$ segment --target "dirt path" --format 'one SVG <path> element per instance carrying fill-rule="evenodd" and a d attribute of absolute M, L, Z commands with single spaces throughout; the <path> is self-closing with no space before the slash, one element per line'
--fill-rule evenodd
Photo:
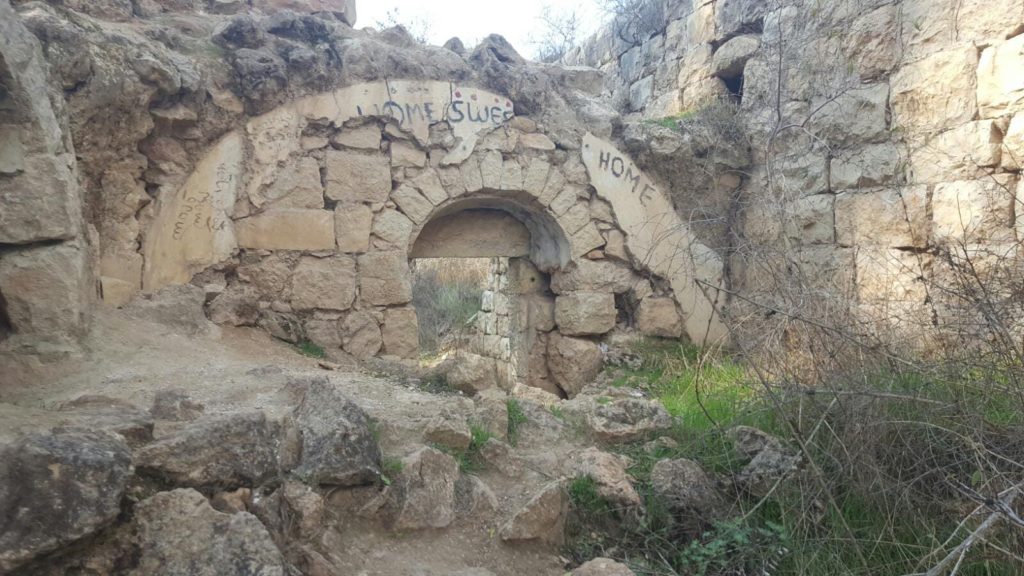
<path fill-rule="evenodd" d="M 51 409 L 85 394 L 108 395 L 147 410 L 158 391 L 181 389 L 203 404 L 207 414 L 256 408 L 278 418 L 295 405 L 287 383 L 305 377 L 326 377 L 344 390 L 378 423 L 384 456 L 398 459 L 423 446 L 422 434 L 428 422 L 444 409 L 471 416 L 475 408 L 473 401 L 460 396 L 428 393 L 396 378 L 374 376 L 354 365 L 327 371 L 316 362 L 257 329 L 217 328 L 192 336 L 161 324 L 141 321 L 117 310 L 100 313 L 85 352 L 47 366 L 5 361 L 0 389 L 0 438 L 62 423 Z M 330 551 L 338 574 L 434 576 L 453 574 L 488 574 L 471 569 L 485 569 L 498 576 L 564 574 L 565 570 L 557 550 L 534 545 L 508 545 L 498 537 L 499 526 L 546 483 L 564 475 L 569 453 L 579 448 L 572 435 L 560 429 L 557 422 L 542 419 L 525 424 L 515 455 L 522 461 L 522 473 L 511 477 L 494 470 L 483 470 L 477 475 L 496 494 L 497 510 L 462 517 L 446 529 L 399 534 L 389 531 L 376 520 L 359 517 L 355 512 L 374 494 L 358 491 L 328 497 L 330 524 L 318 547 Z M 154 434 L 162 434 L 159 424 Z"/>

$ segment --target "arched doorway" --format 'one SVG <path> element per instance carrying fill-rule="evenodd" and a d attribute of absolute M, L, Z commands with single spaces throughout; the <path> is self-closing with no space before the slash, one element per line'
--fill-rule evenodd
<path fill-rule="evenodd" d="M 506 388 L 518 383 L 534 386 L 555 394 L 565 395 L 549 376 L 546 361 L 548 334 L 555 329 L 555 295 L 550 288 L 550 273 L 560 269 L 569 261 L 569 242 L 558 223 L 526 195 L 506 194 L 484 194 L 455 200 L 439 207 L 413 237 L 409 254 L 414 278 L 413 302 L 420 322 L 421 352 L 442 356 L 455 355 L 457 362 L 472 364 L 465 377 L 477 381 L 454 384 L 470 387 L 495 385 Z M 458 315 L 467 305 L 475 310 L 467 317 Z M 451 329 L 451 333 L 438 338 L 438 327 Z M 446 324 L 437 317 L 446 313 L 454 317 Z"/>

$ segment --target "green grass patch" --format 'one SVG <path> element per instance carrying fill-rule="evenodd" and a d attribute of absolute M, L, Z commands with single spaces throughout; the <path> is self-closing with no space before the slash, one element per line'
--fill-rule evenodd
<path fill-rule="evenodd" d="M 460 471 L 467 474 L 479 472 L 484 469 L 484 463 L 480 454 L 480 450 L 487 441 L 495 436 L 485 428 L 475 423 L 470 422 L 471 440 L 469 447 L 464 451 L 456 451 L 444 446 L 437 445 L 433 445 L 433 447 L 452 456 L 457 461 Z"/>
<path fill-rule="evenodd" d="M 511 445 L 517 445 L 519 437 L 520 427 L 527 423 L 527 418 L 518 400 L 510 397 L 507 401 L 507 436 Z"/>
<path fill-rule="evenodd" d="M 384 485 L 387 486 L 391 484 L 394 478 L 396 478 L 402 471 L 404 467 L 402 460 L 394 457 L 386 457 L 382 459 L 381 470 L 381 479 Z"/>
<path fill-rule="evenodd" d="M 324 359 L 326 355 L 324 350 L 321 346 L 309 341 L 302 341 L 294 345 L 296 350 L 303 355 L 309 357 L 317 359 Z"/>
<path fill-rule="evenodd" d="M 698 110 L 688 110 L 676 115 L 655 119 L 644 120 L 645 123 L 656 125 L 675 130 L 679 130 L 679 123 L 687 120 L 693 117 L 697 114 Z"/>

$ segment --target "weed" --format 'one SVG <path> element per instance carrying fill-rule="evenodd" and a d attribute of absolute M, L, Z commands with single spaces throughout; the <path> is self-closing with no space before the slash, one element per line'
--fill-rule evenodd
<path fill-rule="evenodd" d="M 563 409 L 559 406 L 552 406 L 548 409 L 552 415 L 558 419 L 564 421 L 566 420 L 566 416 Z"/>
<path fill-rule="evenodd" d="M 325 351 L 322 347 L 312 342 L 304 340 L 296 344 L 295 347 L 300 353 L 308 357 L 319 359 L 322 359 L 326 357 Z"/>
<path fill-rule="evenodd" d="M 511 445 L 515 446 L 518 442 L 520 427 L 527 422 L 527 418 L 518 400 L 510 397 L 507 401 L 507 436 Z"/>
<path fill-rule="evenodd" d="M 390 457 L 386 457 L 382 459 L 381 472 L 381 480 L 385 486 L 391 485 L 392 481 L 402 472 L 404 466 L 401 459 Z"/>

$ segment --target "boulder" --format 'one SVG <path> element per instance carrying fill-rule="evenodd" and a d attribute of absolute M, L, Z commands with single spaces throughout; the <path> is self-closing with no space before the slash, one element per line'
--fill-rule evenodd
<path fill-rule="evenodd" d="M 658 401 L 639 398 L 619 398 L 606 403 L 594 402 L 585 416 L 585 424 L 600 441 L 612 443 L 625 443 L 643 439 L 670 429 L 673 423 L 672 417 Z"/>
<path fill-rule="evenodd" d="M 472 439 L 471 431 L 465 419 L 449 415 L 439 415 L 429 422 L 424 433 L 424 441 L 457 452 L 463 452 L 468 449 Z"/>
<path fill-rule="evenodd" d="M 778 438 L 755 428 L 744 426 L 735 426 L 726 433 L 733 441 L 734 449 L 741 458 L 751 460 L 733 477 L 736 484 L 755 496 L 764 496 L 779 482 L 784 480 L 798 470 L 802 462 L 801 454 L 788 446 Z"/>
<path fill-rule="evenodd" d="M 585 476 L 590 478 L 595 482 L 598 494 L 620 510 L 638 507 L 642 505 L 642 501 L 632 484 L 632 480 L 627 473 L 623 461 L 614 455 L 592 447 L 585 450 L 575 457 L 574 468 L 577 476 Z"/>
<path fill-rule="evenodd" d="M 85 395 L 60 405 L 58 411 L 72 414 L 77 423 L 89 428 L 113 432 L 122 436 L 130 445 L 135 446 L 147 443 L 153 439 L 154 422 L 150 415 L 128 402 L 100 395 Z"/>
<path fill-rule="evenodd" d="M 641 301 L 637 315 L 637 327 L 643 335 L 665 338 L 678 338 L 682 335 L 683 327 L 682 319 L 678 311 L 674 300 L 669 297 L 661 297 L 649 296 Z"/>
<path fill-rule="evenodd" d="M 325 378 L 309 381 L 300 404 L 293 410 L 292 419 L 301 443 L 299 462 L 293 472 L 300 478 L 310 483 L 331 485 L 350 486 L 373 483 L 379 479 L 381 455 L 379 447 L 370 428 L 370 422 L 364 411 Z"/>
<path fill-rule="evenodd" d="M 278 544 L 282 545 L 289 540 L 314 538 L 324 527 L 324 501 L 320 494 L 300 482 L 290 480 L 285 482 L 269 496 L 253 499 L 253 512 L 274 537 Z"/>
<path fill-rule="evenodd" d="M 266 529 L 255 516 L 246 512 L 226 514 L 214 510 L 204 496 L 193 489 L 179 489 L 159 493 L 141 502 L 135 507 L 133 519 L 126 529 L 129 544 L 119 566 L 131 566 L 122 573 L 132 576 L 159 574 L 169 576 L 282 576 L 288 573 L 284 559 Z"/>
<path fill-rule="evenodd" d="M 175 285 L 166 287 L 153 294 L 145 294 L 134 300 L 123 309 L 131 317 L 161 324 L 178 329 L 191 334 L 201 333 L 209 330 L 211 325 L 203 310 L 206 296 L 202 288 L 190 285 Z"/>
<path fill-rule="evenodd" d="M 165 390 L 157 393 L 150 409 L 150 415 L 155 419 L 170 421 L 193 421 L 202 415 L 205 409 L 204 405 L 195 401 L 185 392 L 178 390 Z"/>
<path fill-rule="evenodd" d="M 628 266 L 608 260 L 595 260 L 579 259 L 566 271 L 560 271 L 552 274 L 551 283 L 551 289 L 557 294 L 579 291 L 610 292 L 618 294 L 629 291 L 635 283 L 635 275 Z"/>
<path fill-rule="evenodd" d="M 140 474 L 152 475 L 178 486 L 197 487 L 232 487 L 257 485 L 278 473 L 279 426 L 269 420 L 261 410 L 203 417 L 189 424 L 184 428 L 136 451 L 136 460 Z"/>
<path fill-rule="evenodd" d="M 581 565 L 571 572 L 571 576 L 635 576 L 635 573 L 629 569 L 626 565 L 607 558 L 595 558 Z"/>
<path fill-rule="evenodd" d="M 121 512 L 120 504 L 133 470 L 131 453 L 123 438 L 108 432 L 73 429 L 58 429 L 51 432 L 31 434 L 0 447 L 0 508 L 3 512 L 3 520 L 0 524 L 0 573 L 5 573 L 42 554 L 59 549 L 112 523 Z"/>
<path fill-rule="evenodd" d="M 451 387 L 468 395 L 472 395 L 484 390 L 497 387 L 498 383 L 497 367 L 494 359 L 467 352 L 461 352 L 455 356 L 453 364 L 446 376 L 447 382 Z"/>
<path fill-rule="evenodd" d="M 395 509 L 391 527 L 397 530 L 413 530 L 431 528 L 442 528 L 447 526 L 455 519 L 455 484 L 459 476 L 459 467 L 454 458 L 436 449 L 425 447 L 402 459 L 402 471 L 388 489 L 388 497 Z"/>
<path fill-rule="evenodd" d="M 564 528 L 569 509 L 569 498 L 562 481 L 557 481 L 547 485 L 534 496 L 503 525 L 500 531 L 500 536 L 503 541 L 536 541 L 557 546 L 564 541 Z"/>
<path fill-rule="evenodd" d="M 676 514 L 692 514 L 702 521 L 708 521 L 719 517 L 724 503 L 712 480 L 696 462 L 683 458 L 658 461 L 653 467 L 651 473 L 651 486 L 654 494 L 665 505 Z"/>
<path fill-rule="evenodd" d="M 489 467 L 496 469 L 506 476 L 514 478 L 520 477 L 523 473 L 523 465 L 519 458 L 514 455 L 512 447 L 508 444 L 496 438 L 489 438 L 480 449 L 480 456 Z"/>
<path fill-rule="evenodd" d="M 507 440 L 508 420 L 508 396 L 504 391 L 494 388 L 489 388 L 478 393 L 474 399 L 475 408 L 474 415 L 474 420 L 496 438 L 503 440 Z"/>
<path fill-rule="evenodd" d="M 213 299 L 209 304 L 207 308 L 210 320 L 217 324 L 237 326 L 253 326 L 259 321 L 260 313 L 258 304 L 259 296 L 255 288 L 246 284 L 234 283 Z"/>
<path fill-rule="evenodd" d="M 253 501 L 251 488 L 239 488 L 232 491 L 220 491 L 215 493 L 210 499 L 211 506 L 218 511 L 230 514 L 248 511 Z"/>
<path fill-rule="evenodd" d="M 460 516 L 477 514 L 488 515 L 499 509 L 499 503 L 493 491 L 477 476 L 466 474 L 461 474 L 456 483 L 456 510 Z"/>
<path fill-rule="evenodd" d="M 556 323 L 561 334 L 568 336 L 602 335 L 615 328 L 617 314 L 614 297 L 611 293 L 589 292 L 573 292 L 556 297 L 555 313 Z"/>
<path fill-rule="evenodd" d="M 595 343 L 589 340 L 564 336 L 557 331 L 551 333 L 548 344 L 548 368 L 557 385 L 571 398 L 575 396 L 586 385 L 592 382 L 600 372 L 603 364 L 603 355 L 599 346 Z"/>
<path fill-rule="evenodd" d="M 1024 79 L 1019 72 L 1024 61 L 1024 35 L 1018 34 L 1013 38 L 986 48 L 981 54 L 977 72 L 978 104 L 982 118 L 992 118 L 1019 111 L 1024 103 Z"/>

